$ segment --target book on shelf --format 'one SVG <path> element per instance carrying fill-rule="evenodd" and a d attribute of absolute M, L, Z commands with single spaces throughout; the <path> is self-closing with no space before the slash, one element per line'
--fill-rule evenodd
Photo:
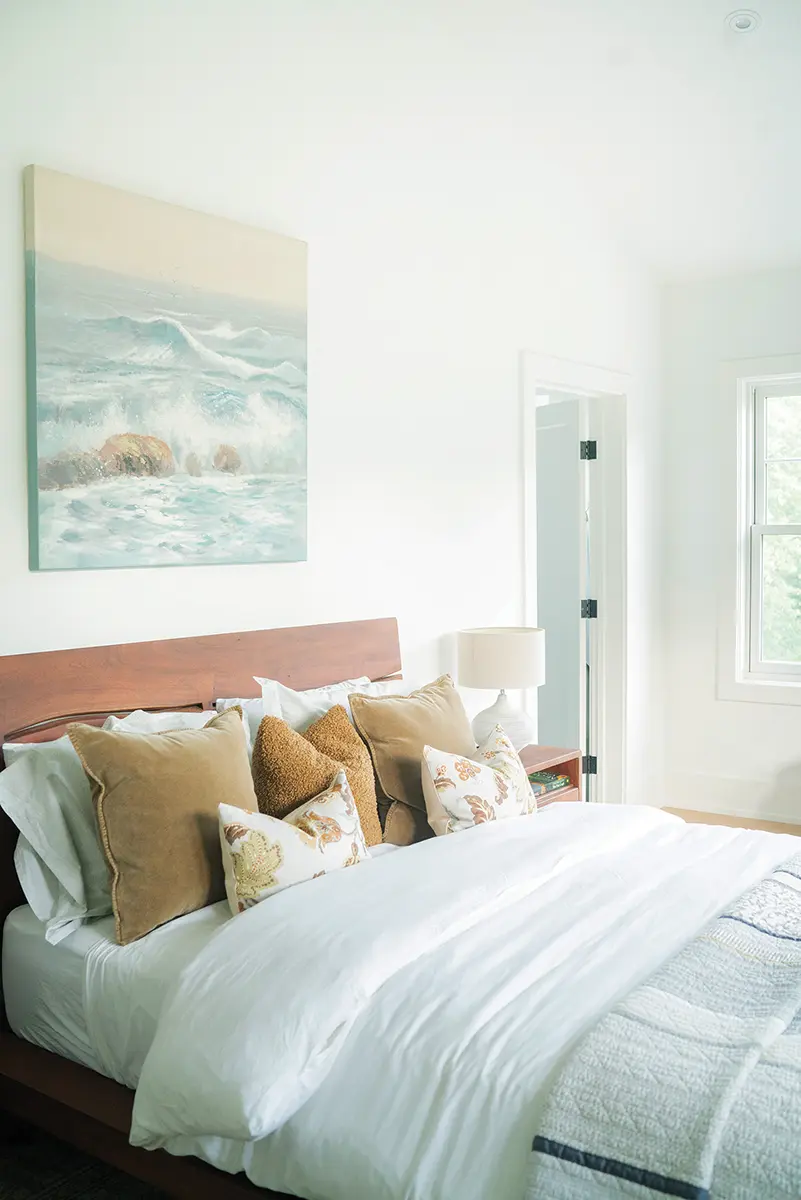
<path fill-rule="evenodd" d="M 545 771 L 533 771 L 528 776 L 529 782 L 536 795 L 543 795 L 572 786 L 571 780 L 568 775 Z"/>

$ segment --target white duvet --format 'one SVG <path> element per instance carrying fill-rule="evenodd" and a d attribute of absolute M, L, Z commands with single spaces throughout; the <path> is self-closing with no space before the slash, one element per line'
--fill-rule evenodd
<path fill-rule="evenodd" d="M 521 1200 L 524 1189 L 527 1155 L 549 1074 L 587 1025 L 674 952 L 738 894 L 798 847 L 796 839 L 717 827 L 691 826 L 654 809 L 559 805 L 536 817 L 505 821 L 425 843 L 291 889 L 222 924 L 185 969 L 171 998 L 163 1005 L 136 1093 L 131 1140 L 135 1144 L 200 1155 L 228 1170 L 246 1169 L 254 1183 L 317 1200 Z"/>

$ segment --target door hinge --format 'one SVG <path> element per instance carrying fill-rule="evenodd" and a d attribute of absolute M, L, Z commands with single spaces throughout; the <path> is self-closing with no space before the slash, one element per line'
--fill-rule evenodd
<path fill-rule="evenodd" d="M 597 440 L 580 440 L 580 460 L 597 460 Z"/>
<path fill-rule="evenodd" d="M 589 775 L 597 775 L 597 756 L 593 755 L 584 755 L 582 758 L 582 773 Z"/>
<path fill-rule="evenodd" d="M 581 601 L 581 618 L 597 618 L 598 614 L 598 604 L 596 599 L 586 599 Z"/>

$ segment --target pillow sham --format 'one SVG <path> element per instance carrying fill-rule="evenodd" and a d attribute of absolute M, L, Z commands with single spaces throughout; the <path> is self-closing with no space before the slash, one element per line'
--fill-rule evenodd
<path fill-rule="evenodd" d="M 344 768 L 359 815 L 361 827 L 368 846 L 381 843 L 382 835 L 378 814 L 374 775 L 369 752 L 341 706 L 336 705 L 310 726 L 304 734 L 294 731 L 284 720 L 268 716 L 262 720 L 254 743 L 252 761 L 254 784 L 260 812 L 282 820 L 301 804 L 307 802 L 328 786 L 336 773 Z"/>
<path fill-rule="evenodd" d="M 3 745 L 6 768 L 0 775 L 0 805 L 20 832 L 15 854 L 15 863 L 22 890 L 34 914 L 44 924 L 46 940 L 54 945 L 87 920 L 111 913 L 112 905 L 109 878 L 94 811 L 90 786 L 80 761 L 67 735 L 49 743 Z"/>
<path fill-rule="evenodd" d="M 422 783 L 429 823 L 436 835 L 450 834 L 490 821 L 529 814 L 537 811 L 536 799 L 520 757 L 500 724 L 496 726 L 482 746 L 470 757 L 454 755 L 425 745 L 422 766 Z"/>
<path fill-rule="evenodd" d="M 219 805 L 219 833 L 225 872 L 225 886 L 231 912 L 235 915 L 290 886 L 357 863 L 371 856 L 365 843 L 355 803 L 344 771 L 338 771 L 329 787 L 282 820 L 260 813 L 247 812 L 225 803 Z"/>
<path fill-rule="evenodd" d="M 100 730 L 88 725 L 72 725 L 68 732 L 91 783 L 101 840 L 111 878 L 111 893 L 117 942 L 124 946 L 174 918 L 220 899 L 225 895 L 224 876 L 218 847 L 217 812 L 221 799 L 248 810 L 257 808 L 240 711 L 233 709 L 214 716 L 203 729 L 166 731 L 150 734 Z"/>
<path fill-rule="evenodd" d="M 296 691 L 271 679 L 254 677 L 255 681 L 261 685 L 265 709 L 264 715 L 270 714 L 282 717 L 292 729 L 303 732 L 333 706 L 342 705 L 350 721 L 351 715 L 349 696 L 354 693 L 376 696 L 406 694 L 412 689 L 402 680 L 392 680 L 373 682 L 366 676 L 358 678 L 304 691 Z"/>
<path fill-rule="evenodd" d="M 403 845 L 431 836 L 422 784 L 420 766 L 425 745 L 435 745 L 462 757 L 471 757 L 475 752 L 475 743 L 464 707 L 449 674 L 407 695 L 373 697 L 355 693 L 350 699 L 354 724 L 369 748 L 378 784 L 379 811 L 384 815 L 384 840 Z"/>

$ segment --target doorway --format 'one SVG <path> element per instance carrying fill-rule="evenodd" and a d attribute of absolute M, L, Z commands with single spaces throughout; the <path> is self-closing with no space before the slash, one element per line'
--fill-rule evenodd
<path fill-rule="evenodd" d="M 525 607 L 527 623 L 543 626 L 546 640 L 546 682 L 529 701 L 529 710 L 537 712 L 538 744 L 580 749 L 584 759 L 584 798 L 592 802 L 623 802 L 625 797 L 625 552 L 626 530 L 625 491 L 625 419 L 628 379 L 602 369 L 524 354 L 523 377 L 525 516 Z"/>
<path fill-rule="evenodd" d="M 589 680 L 592 635 L 590 618 L 582 615 L 581 601 L 590 599 L 589 565 L 591 537 L 588 460 L 580 458 L 580 446 L 587 441 L 588 399 L 556 391 L 536 392 L 536 467 L 537 535 L 536 586 L 537 621 L 545 630 L 547 671 L 545 684 L 538 690 L 538 736 L 540 743 L 560 747 L 580 747 L 585 759 L 592 753 L 589 736 L 592 728 L 593 690 Z M 592 778 L 587 776 L 583 792 L 588 799 L 592 796 Z"/>

